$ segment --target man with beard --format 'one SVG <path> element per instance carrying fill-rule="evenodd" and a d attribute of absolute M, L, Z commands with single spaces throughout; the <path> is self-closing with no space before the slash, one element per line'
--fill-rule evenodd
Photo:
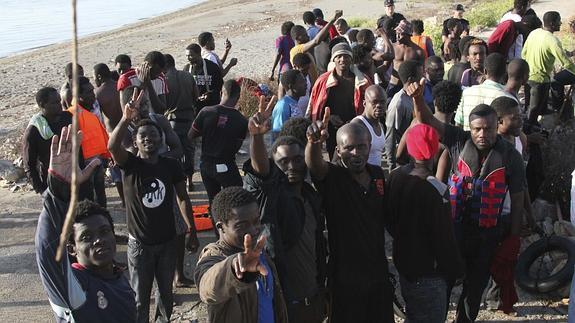
<path fill-rule="evenodd" d="M 329 245 L 330 249 L 328 282 L 331 293 L 330 321 L 335 323 L 344 322 L 394 322 L 392 304 L 393 290 L 388 277 L 388 264 L 385 256 L 384 219 L 384 176 L 382 168 L 367 163 L 370 149 L 370 136 L 365 126 L 355 123 L 346 124 L 337 130 L 337 153 L 339 160 L 336 165 L 323 160 L 322 145 L 327 140 L 330 110 L 326 109 L 323 119 L 315 121 L 308 129 L 307 134 L 308 140 L 305 157 L 313 182 L 323 200 L 329 234 Z"/>
<path fill-rule="evenodd" d="M 385 116 L 385 111 L 387 99 L 385 92 L 379 85 L 372 85 L 366 89 L 364 101 L 364 111 L 362 115 L 355 117 L 351 122 L 364 125 L 369 132 L 371 137 L 370 149 L 369 154 L 368 163 L 372 165 L 381 166 L 382 157 L 385 146 L 385 134 L 380 119 Z"/>
<path fill-rule="evenodd" d="M 313 187 L 305 181 L 307 170 L 305 162 L 305 145 L 296 138 L 289 136 L 282 136 L 276 139 L 271 149 L 271 159 L 267 154 L 263 135 L 270 130 L 269 118 L 272 111 L 270 104 L 264 111 L 264 102 L 261 100 L 259 110 L 250 120 L 248 127 L 251 136 L 250 159 L 244 165 L 244 187 L 255 195 L 259 204 L 262 224 L 270 233 L 267 251 L 275 262 L 286 301 L 290 322 L 322 322 L 326 315 L 325 308 L 326 242 L 323 235 L 325 220 L 321 211 L 321 199 Z"/>
<path fill-rule="evenodd" d="M 478 105 L 469 115 L 470 131 L 465 131 L 460 128 L 444 123 L 434 117 L 425 105 L 423 94 L 424 78 L 418 82 L 411 82 L 406 89 L 406 93 L 413 97 L 415 116 L 418 122 L 430 125 L 437 130 L 441 141 L 449 150 L 453 159 L 449 185 L 455 233 L 461 253 L 465 263 L 465 275 L 462 292 L 459 298 L 455 323 L 472 322 L 476 319 L 481 303 L 482 296 L 489 279 L 491 262 L 499 243 L 499 253 L 504 255 L 505 261 L 516 261 L 519 250 L 519 241 L 524 203 L 525 173 L 523 159 L 515 147 L 497 134 L 497 112 L 490 106 L 483 104 Z M 507 192 L 510 196 L 510 210 L 508 220 L 501 213 Z M 503 227 L 506 220 L 510 223 L 509 234 L 503 234 Z M 490 203 L 481 203 L 486 198 Z"/>

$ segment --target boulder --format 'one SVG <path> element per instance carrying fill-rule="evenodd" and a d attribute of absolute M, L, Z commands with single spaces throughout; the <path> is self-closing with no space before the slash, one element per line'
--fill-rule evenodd
<path fill-rule="evenodd" d="M 0 178 L 10 182 L 15 182 L 24 177 L 25 173 L 23 169 L 14 165 L 11 161 L 4 160 L 0 160 Z"/>

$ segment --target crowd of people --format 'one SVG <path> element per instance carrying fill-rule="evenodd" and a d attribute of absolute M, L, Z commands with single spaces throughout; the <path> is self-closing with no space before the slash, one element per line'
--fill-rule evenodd
<path fill-rule="evenodd" d="M 32 117 L 22 140 L 25 169 L 35 191 L 43 194 L 44 204 L 35 237 L 39 271 L 57 322 L 169 322 L 174 307 L 173 288 L 196 285 L 201 300 L 208 305 L 208 322 L 394 322 L 394 288 L 399 288 L 405 302 L 406 322 L 445 322 L 453 287 L 463 285 L 457 301 L 455 322 L 475 322 L 487 287 L 486 308 L 512 315 L 517 298 L 513 274 L 523 229 L 536 230 L 530 203 L 538 195 L 542 140 L 546 140 L 538 119 L 561 108 L 565 85 L 575 84 L 575 63 L 554 34 L 562 24 L 558 11 L 545 12 L 541 22 L 526 0 L 517 0 L 487 41 L 472 36 L 463 5 L 454 6 L 454 14 L 443 23 L 441 50 L 436 52 L 421 20 L 410 20 L 395 10 L 394 0 L 384 0 L 385 12 L 373 30 L 350 28 L 339 9 L 327 22 L 320 8 L 303 13 L 301 25 L 285 22 L 275 43 L 274 62 L 269 79 L 279 84 L 277 96 L 260 96 L 256 114 L 245 117 L 238 109 L 242 81 L 224 78 L 239 61 L 229 57 L 233 44 L 226 38 L 223 56 L 216 55 L 214 34 L 205 31 L 184 50 L 189 63 L 179 70 L 172 55 L 151 50 L 136 68 L 127 54 L 117 55 L 113 71 L 104 62 L 93 66 L 93 84 L 78 64 L 78 102 L 72 102 L 73 64 L 66 65 L 66 80 L 60 91 L 46 86 L 35 94 L 39 112 Z M 200 248 L 190 199 L 196 139 L 201 138 L 200 173 L 208 198 L 217 241 L 202 247 L 192 280 L 183 275 L 184 250 L 195 252 Z M 70 197 L 72 137 L 81 139 L 79 181 L 81 202 L 76 206 L 75 221 L 67 246 L 68 256 L 56 263 L 56 251 Z M 107 209 L 105 185 L 106 167 L 118 191 L 127 219 L 127 265 L 115 261 L 116 241 L 113 221 Z M 399 287 L 391 283 L 385 237 L 394 239 L 391 257 L 399 275 Z M 239 171 L 236 155 L 249 135 L 249 158 Z M 71 133 L 72 115 L 78 114 L 80 133 Z M 150 312 L 151 290 L 155 290 L 155 310 Z M 553 73 L 555 62 L 562 64 L 562 71 Z"/>

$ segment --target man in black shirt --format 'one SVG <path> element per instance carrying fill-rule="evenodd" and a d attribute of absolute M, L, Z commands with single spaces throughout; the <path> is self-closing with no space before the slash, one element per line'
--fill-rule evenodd
<path fill-rule="evenodd" d="M 70 113 L 62 110 L 60 95 L 56 89 L 49 87 L 45 87 L 36 92 L 36 103 L 41 111 L 32 117 L 26 129 L 22 141 L 22 151 L 24 170 L 36 193 L 43 193 L 47 187 L 48 165 L 50 158 L 50 145 L 53 135 L 60 133 L 62 127 L 69 125 L 72 121 L 72 117 Z"/>
<path fill-rule="evenodd" d="M 393 239 L 393 259 L 400 276 L 402 296 L 406 302 L 406 315 L 408 321 L 425 322 L 445 322 L 449 300 L 447 296 L 447 282 L 460 278 L 463 273 L 463 263 L 456 242 L 451 219 L 451 209 L 448 186 L 433 176 L 434 159 L 439 147 L 438 133 L 431 127 L 424 124 L 417 124 L 408 130 L 405 135 L 408 153 L 415 161 L 392 171 L 386 188 L 387 208 L 385 212 L 388 227 Z M 413 203 L 413 198 L 417 196 L 417 203 Z"/>
<path fill-rule="evenodd" d="M 131 101 L 125 106 L 122 119 L 112 134 L 109 143 L 109 149 L 117 165 L 124 170 L 124 192 L 126 203 L 129 237 L 127 253 L 131 284 L 136 294 L 136 298 L 138 322 L 145 323 L 149 322 L 150 293 L 155 279 L 157 283 L 155 321 L 160 322 L 168 322 L 172 313 L 173 305 L 172 285 L 175 269 L 176 234 L 174 216 L 174 195 L 176 195 L 179 208 L 184 221 L 187 225 L 186 242 L 187 249 L 194 252 L 198 249 L 198 243 L 192 213 L 192 206 L 185 187 L 185 176 L 178 160 L 168 158 L 160 154 L 163 132 L 156 123 L 148 119 L 141 120 L 135 128 L 135 144 L 138 149 L 137 156 L 122 148 L 122 140 L 127 133 L 130 122 L 138 117 L 142 94 L 135 90 Z"/>
<path fill-rule="evenodd" d="M 469 33 L 469 21 L 463 18 L 463 13 L 465 12 L 464 8 L 462 4 L 457 4 L 454 9 L 453 16 L 450 18 L 444 20 L 442 26 L 442 40 L 444 43 L 447 39 L 449 35 L 448 24 L 449 20 L 453 19 L 460 23 L 460 24 L 462 28 L 462 32 L 461 36 L 467 36 Z"/>
<path fill-rule="evenodd" d="M 285 298 L 290 322 L 322 323 L 325 317 L 325 296 L 322 291 L 325 284 L 326 266 L 326 242 L 323 234 L 325 220 L 321 211 L 321 200 L 317 192 L 305 179 L 307 172 L 304 155 L 305 147 L 303 143 L 293 136 L 279 136 L 271 148 L 271 158 L 268 157 L 264 141 L 264 134 L 270 130 L 269 119 L 273 109 L 273 100 L 265 110 L 261 100 L 259 110 L 250 120 L 248 126 L 252 140 L 250 150 L 250 159 L 244 165 L 244 187 L 255 195 L 260 206 L 261 222 L 270 232 L 267 251 L 272 257 L 277 268 Z"/>
<path fill-rule="evenodd" d="M 218 64 L 216 64 L 207 59 L 203 59 L 201 53 L 201 47 L 197 44 L 194 43 L 189 45 L 186 49 L 186 54 L 189 64 L 185 65 L 183 70 L 192 74 L 199 91 L 199 95 L 196 109 L 196 113 L 199 113 L 201 109 L 207 106 L 213 106 L 219 104 L 221 99 L 221 93 L 223 82 L 222 72 Z"/>
<path fill-rule="evenodd" d="M 219 105 L 207 107 L 200 111 L 193 123 L 188 135 L 189 140 L 202 136 L 202 143 L 200 171 L 202 178 L 210 203 L 218 192 L 223 188 L 230 186 L 242 186 L 242 180 L 235 161 L 235 155 L 241 147 L 247 133 L 247 119 L 238 111 L 236 106 L 240 97 L 241 88 L 235 80 L 227 80 L 224 84 L 222 91 L 222 99 Z"/>
<path fill-rule="evenodd" d="M 449 70 L 447 74 L 448 75 L 447 80 L 455 83 L 461 87 L 461 79 L 464 71 L 470 68 L 471 65 L 468 59 L 470 43 L 476 37 L 470 36 L 464 36 L 459 41 L 458 47 L 460 54 L 460 61 L 454 64 Z"/>
<path fill-rule="evenodd" d="M 307 132 L 308 141 L 305 154 L 306 162 L 311 174 L 312 179 L 322 198 L 326 216 L 329 235 L 329 250 L 328 281 L 331 294 L 330 321 L 335 323 L 342 322 L 394 322 L 392 305 L 393 289 L 389 281 L 387 260 L 385 254 L 384 223 L 384 176 L 382 168 L 367 164 L 370 147 L 370 135 L 365 127 L 356 123 L 350 123 L 343 126 L 337 131 L 337 152 L 339 159 L 338 164 L 331 164 L 322 158 L 322 145 L 328 137 L 327 125 L 331 114 L 327 107 L 323 120 L 312 123 Z"/>
<path fill-rule="evenodd" d="M 385 0 L 384 4 L 386 9 L 386 14 L 379 18 L 380 19 L 391 20 L 391 25 L 388 27 L 392 30 L 393 30 L 398 26 L 401 21 L 406 19 L 402 14 L 395 12 L 395 7 L 394 0 Z M 391 42 L 396 42 L 396 37 L 395 33 L 390 33 L 392 34 L 389 34 Z"/>
<path fill-rule="evenodd" d="M 519 250 L 519 235 L 521 227 L 524 202 L 525 174 L 523 159 L 515 147 L 497 134 L 497 114 L 492 107 L 482 104 L 472 110 L 469 117 L 471 131 L 465 131 L 460 128 L 444 123 L 435 118 L 425 104 L 423 97 L 424 78 L 419 82 L 412 82 L 405 91 L 413 97 L 416 120 L 436 128 L 443 143 L 449 150 L 453 161 L 449 184 L 455 233 L 466 265 L 462 293 L 458 302 L 456 322 L 473 322 L 477 317 L 483 293 L 490 276 L 489 270 L 495 250 L 499 244 L 509 262 L 516 261 Z M 511 227 L 508 234 L 503 233 L 503 224 L 506 220 L 501 214 L 507 192 L 510 196 L 511 204 L 510 219 Z"/>

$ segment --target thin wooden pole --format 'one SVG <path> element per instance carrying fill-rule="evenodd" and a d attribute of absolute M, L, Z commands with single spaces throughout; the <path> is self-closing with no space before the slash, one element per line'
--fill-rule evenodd
<path fill-rule="evenodd" d="M 70 133 L 72 137 L 72 153 L 71 191 L 70 201 L 62 231 L 60 238 L 59 246 L 56 255 L 56 261 L 60 262 L 62 258 L 66 255 L 66 246 L 71 229 L 75 219 L 75 211 L 78 201 L 79 185 L 78 181 L 79 159 L 79 148 L 80 144 L 78 141 L 78 115 L 81 111 L 78 107 L 79 85 L 78 72 L 78 47 L 77 24 L 77 4 L 76 0 L 72 0 L 72 14 L 73 26 L 72 49 L 72 108 L 74 111 L 72 121 L 72 129 Z M 64 141 L 64 138 L 59 139 Z"/>

